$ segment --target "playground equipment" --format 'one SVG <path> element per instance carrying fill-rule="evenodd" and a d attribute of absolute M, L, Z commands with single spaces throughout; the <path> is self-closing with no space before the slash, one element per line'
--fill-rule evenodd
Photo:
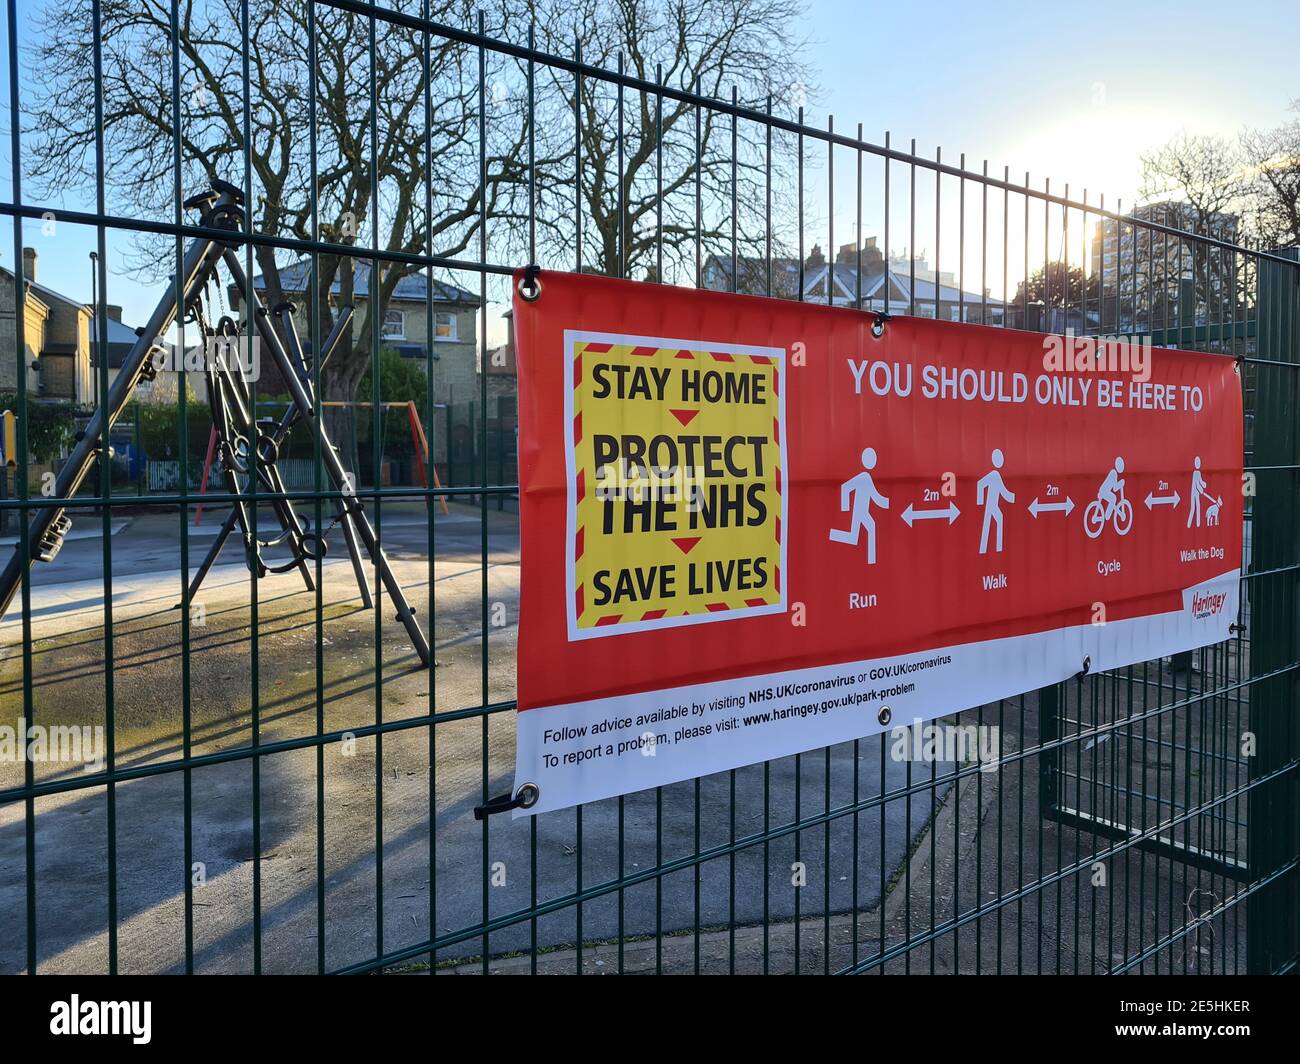
<path fill-rule="evenodd" d="M 238 526 L 245 548 L 246 565 L 257 576 L 298 569 L 308 590 L 315 589 L 308 563 L 325 555 L 325 534 L 311 529 L 292 507 L 276 464 L 281 445 L 299 421 L 319 435 L 324 471 L 336 492 L 334 524 L 341 525 L 366 609 L 373 602 L 360 551 L 363 545 L 421 661 L 427 668 L 432 660 L 429 645 L 379 543 L 355 488 L 355 482 L 326 433 L 312 379 L 312 369 L 293 324 L 293 305 L 285 302 L 268 311 L 247 277 L 237 253 L 244 243 L 238 236 L 244 222 L 244 197 L 238 187 L 216 180 L 211 190 L 187 199 L 185 208 L 200 211 L 199 225 L 230 235 L 194 239 L 184 253 L 179 284 L 171 284 L 124 360 L 102 406 L 96 410 L 54 483 L 53 498 L 70 501 L 91 470 L 112 428 L 141 382 L 155 379 L 163 350 L 161 338 L 178 319 L 197 323 L 204 340 L 204 372 L 226 492 L 235 498 L 231 511 L 188 589 L 192 599 L 230 535 Z M 239 358 L 213 357 L 213 351 L 239 344 L 240 326 L 228 315 L 211 324 L 204 300 L 209 284 L 219 285 L 218 268 L 224 264 L 252 319 L 261 348 L 271 355 L 291 395 L 282 417 L 255 419 L 244 364 Z M 21 583 L 22 571 L 34 561 L 53 562 L 71 525 L 65 505 L 56 503 L 36 509 L 29 526 L 30 553 L 25 556 L 20 543 L 0 574 L 0 618 L 6 613 Z M 281 530 L 270 541 L 257 538 L 250 506 L 263 489 Z M 320 349 L 318 369 L 323 368 L 351 324 L 352 308 L 345 305 Z M 263 548 L 286 545 L 291 560 L 271 567 L 261 557 Z M 278 316 L 286 339 L 283 343 L 272 324 L 271 314 Z M 260 491 L 249 497 L 254 482 Z"/>
<path fill-rule="evenodd" d="M 309 591 L 315 589 L 305 563 L 313 555 L 303 552 L 303 540 L 314 537 L 296 524 L 292 510 L 285 515 L 276 509 L 281 521 L 282 534 L 273 541 L 262 541 L 262 547 L 284 542 L 294 555 L 294 561 L 277 567 L 262 567 L 264 571 L 283 572 L 295 567 L 299 568 Z M 341 526 L 364 608 L 372 606 L 371 589 L 360 553 L 354 515 L 341 501 L 336 508 L 334 524 Z M 189 597 L 193 598 L 206 574 L 218 556 L 237 523 L 243 524 L 237 506 L 226 519 L 190 588 Z M 222 445 L 215 415 L 200 486 L 200 498 L 206 493 L 216 456 L 221 454 L 223 466 L 228 469 L 232 461 L 239 463 L 238 456 L 231 457 Z M 428 445 L 414 401 L 379 403 L 380 409 L 403 408 L 407 410 L 416 451 L 424 462 L 429 460 Z M 283 492 L 284 486 L 273 461 L 265 472 L 259 467 L 259 479 L 272 491 Z M 297 350 L 297 338 L 293 328 L 291 304 L 283 304 L 275 309 L 282 314 L 291 343 Z M 278 447 L 288 432 L 283 422 L 273 423 L 272 435 Z M 319 406 L 372 406 L 369 402 L 320 401 Z M 429 487 L 423 465 L 417 465 L 423 487 Z M 195 527 L 200 525 L 203 508 L 201 502 L 196 508 Z M 322 363 L 332 354 L 334 346 L 325 346 Z M 450 513 L 445 498 L 440 498 L 443 514 Z M 435 467 L 433 474 L 435 486 L 442 487 Z M 251 538 L 245 528 L 245 542 Z M 330 338 L 338 334 L 337 326 Z M 350 307 L 345 314 L 350 318 Z M 241 472 L 247 471 L 237 464 Z"/>
<path fill-rule="evenodd" d="M 430 486 L 423 465 L 430 462 L 428 442 L 414 400 L 381 402 L 377 405 L 381 410 L 404 409 L 407 413 L 414 450 L 422 463 L 416 466 L 422 488 Z M 216 453 L 218 434 L 214 425 L 211 431 L 199 491 L 200 498 L 206 494 Z M 318 404 L 323 407 L 370 407 L 376 404 L 361 401 L 349 402 L 325 400 Z M 204 505 L 200 503 L 196 506 L 195 527 L 200 527 Z M 442 485 L 436 468 L 431 465 L 434 485 L 440 489 Z M 438 500 L 444 515 L 449 514 L 449 508 L 445 497 L 440 496 Z M 435 409 L 444 409 L 446 404 L 435 404 Z"/>

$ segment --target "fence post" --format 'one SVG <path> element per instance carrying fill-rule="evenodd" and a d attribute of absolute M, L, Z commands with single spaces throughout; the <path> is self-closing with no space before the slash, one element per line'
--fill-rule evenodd
<path fill-rule="evenodd" d="M 469 450 L 470 454 L 471 470 L 468 480 L 470 484 L 475 484 L 480 478 L 480 457 L 478 451 L 480 444 L 475 423 L 475 403 L 471 400 L 467 405 L 469 424 L 468 438 L 470 442 Z M 483 501 L 483 495 L 476 495 L 473 500 L 475 507 Z M 484 417 L 486 420 L 486 410 L 484 410 Z M 484 432 L 484 442 L 486 439 L 486 432 Z M 482 446 L 486 446 L 485 441 Z"/>
<path fill-rule="evenodd" d="M 136 479 L 137 483 L 137 495 L 142 498 L 145 494 L 145 470 L 142 437 L 141 410 L 140 405 L 137 400 L 134 404 L 134 459 L 137 465 Z"/>
<path fill-rule="evenodd" d="M 1039 716 L 1039 730 L 1038 741 L 1041 752 L 1038 758 L 1039 779 L 1038 790 L 1040 816 L 1049 819 L 1056 819 L 1059 796 L 1058 780 L 1060 747 L 1054 746 L 1050 749 L 1043 749 L 1049 744 L 1054 744 L 1060 737 L 1060 716 L 1062 683 L 1038 690 Z"/>
<path fill-rule="evenodd" d="M 1249 465 L 1260 467 L 1247 530 L 1251 573 L 1281 572 L 1251 578 L 1248 583 L 1250 669 L 1249 728 L 1255 739 L 1255 756 L 1249 759 L 1252 782 L 1277 771 L 1297 757 L 1296 698 L 1298 683 L 1293 667 L 1300 657 L 1297 635 L 1297 538 L 1300 531 L 1300 478 L 1292 466 L 1297 460 L 1297 417 L 1300 410 L 1300 369 L 1260 362 L 1255 369 L 1253 445 L 1248 438 Z M 1247 852 L 1251 884 L 1294 862 L 1300 849 L 1300 782 L 1294 769 L 1248 793 Z M 1300 887 L 1295 867 L 1252 894 L 1247 903 L 1247 968 L 1252 973 L 1273 973 L 1296 961 L 1300 948 Z M 1258 264 L 1257 357 L 1296 365 L 1300 360 L 1300 268 L 1262 259 Z M 1300 248 L 1280 253 L 1300 263 Z"/>
<path fill-rule="evenodd" d="M 1190 350 L 1196 350 L 1196 288 L 1195 281 L 1185 278 L 1179 281 L 1177 300 L 1177 338 L 1172 346 Z M 1194 652 L 1189 650 L 1171 655 L 1170 659 L 1171 671 L 1174 675 L 1192 673 L 1194 666 Z M 1210 317 L 1207 309 L 1206 324 L 1206 338 L 1208 347 Z M 1191 333 L 1184 343 L 1185 330 Z M 1166 343 L 1168 334 L 1166 329 Z"/>
<path fill-rule="evenodd" d="M 446 408 L 446 449 L 447 487 L 453 487 L 456 482 L 454 469 L 453 446 L 453 431 L 454 407 L 449 398 Z"/>
<path fill-rule="evenodd" d="M 505 440 L 504 436 L 503 397 L 497 396 L 497 431 L 496 435 L 497 449 L 497 471 L 496 486 L 500 489 L 505 483 Z M 504 508 L 504 492 L 497 491 L 497 509 L 500 513 Z"/>

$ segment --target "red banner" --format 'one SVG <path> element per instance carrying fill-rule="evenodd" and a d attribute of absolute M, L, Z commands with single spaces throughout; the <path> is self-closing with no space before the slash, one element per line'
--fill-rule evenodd
<path fill-rule="evenodd" d="M 861 311 L 548 272 L 539 299 L 514 303 L 520 390 L 521 576 L 517 782 L 538 788 L 532 813 L 651 787 L 877 733 L 892 725 L 930 719 L 1060 681 L 1082 671 L 1114 668 L 1225 639 L 1237 615 L 1242 546 L 1242 412 L 1240 378 L 1231 357 L 1151 348 L 1139 339 L 1062 337 L 913 318 L 882 320 Z"/>

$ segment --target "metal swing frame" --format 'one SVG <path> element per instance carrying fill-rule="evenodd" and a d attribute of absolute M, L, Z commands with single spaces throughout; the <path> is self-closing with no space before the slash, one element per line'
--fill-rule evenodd
<path fill-rule="evenodd" d="M 201 211 L 200 226 L 231 233 L 229 237 L 200 237 L 189 244 L 183 259 L 179 300 L 174 283 L 155 309 L 110 386 L 104 405 L 97 408 L 55 481 L 53 496 L 70 501 L 91 471 L 109 433 L 141 383 L 155 378 L 162 337 L 179 318 L 190 315 L 202 325 L 205 339 L 216 336 L 234 340 L 239 327 L 227 316 L 211 329 L 203 316 L 202 298 L 210 283 L 219 283 L 218 268 L 224 264 L 252 319 L 258 340 L 270 354 L 290 393 L 290 404 L 280 418 L 255 419 L 250 401 L 248 383 L 238 359 L 205 357 L 205 378 L 220 445 L 225 488 L 235 499 L 232 509 L 188 589 L 193 598 L 236 526 L 241 531 L 248 567 L 258 576 L 298 569 L 308 590 L 315 589 L 308 564 L 325 551 L 324 533 L 311 531 L 292 506 L 276 464 L 283 441 L 300 421 L 320 437 L 323 468 L 338 495 L 335 523 L 341 525 L 365 609 L 374 603 L 361 552 L 363 545 L 424 667 L 432 665 L 430 646 L 380 544 L 349 474 L 324 427 L 307 360 L 293 322 L 293 304 L 285 303 L 273 308 L 287 336 L 287 348 L 273 326 L 270 314 L 247 277 L 237 254 L 244 217 L 244 197 L 238 187 L 216 180 L 212 189 L 186 201 L 185 207 Z M 72 524 L 63 502 L 36 509 L 28 528 L 29 551 L 24 555 L 21 539 L 0 575 L 0 617 L 4 617 L 20 586 L 23 571 L 36 561 L 53 562 Z M 248 488 L 254 476 L 267 493 L 281 530 L 273 540 L 259 541 L 253 534 Z M 321 350 L 322 368 L 351 324 L 352 308 L 345 307 Z M 270 568 L 260 557 L 262 546 L 287 545 L 292 560 Z"/>

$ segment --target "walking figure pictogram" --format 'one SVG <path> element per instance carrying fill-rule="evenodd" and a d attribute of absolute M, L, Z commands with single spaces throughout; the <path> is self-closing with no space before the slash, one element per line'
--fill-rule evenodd
<path fill-rule="evenodd" d="M 990 456 L 994 468 L 977 482 L 976 504 L 984 506 L 984 511 L 980 545 L 980 554 L 987 553 L 989 532 L 991 523 L 996 523 L 995 552 L 1001 552 L 1003 548 L 1003 515 L 1001 509 L 1001 502 L 1013 503 L 1016 495 L 1008 490 L 999 471 L 1004 463 L 1004 455 L 1000 448 L 995 448 Z"/>

